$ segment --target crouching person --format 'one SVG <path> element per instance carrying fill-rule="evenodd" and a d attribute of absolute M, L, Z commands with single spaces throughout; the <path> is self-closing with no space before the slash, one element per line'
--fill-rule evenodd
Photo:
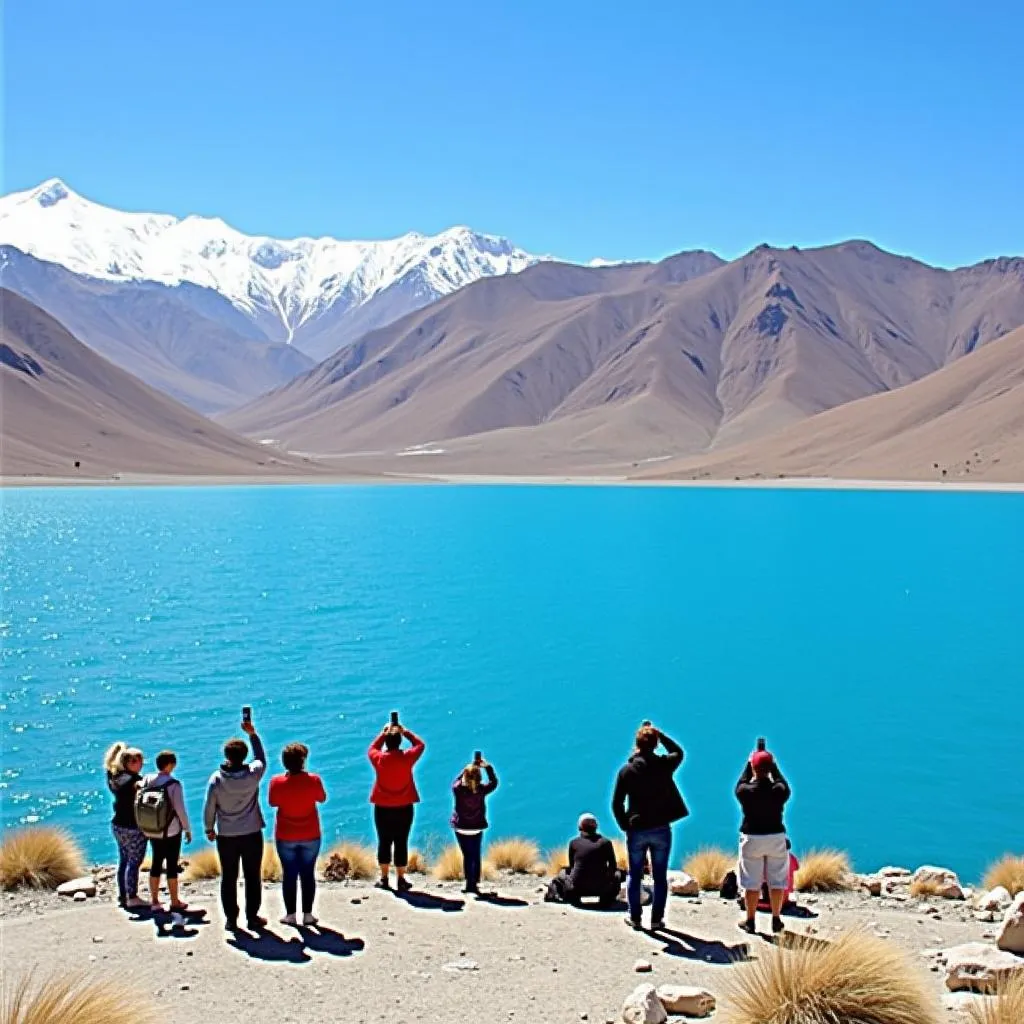
<path fill-rule="evenodd" d="M 560 872 L 550 883 L 545 899 L 550 902 L 563 902 L 579 905 L 582 899 L 596 898 L 602 907 L 610 907 L 616 904 L 626 874 L 617 868 L 615 852 L 612 842 L 598 832 L 598 821 L 594 815 L 588 813 L 581 816 L 578 823 L 579 835 L 570 842 L 568 850 L 568 867 Z"/>

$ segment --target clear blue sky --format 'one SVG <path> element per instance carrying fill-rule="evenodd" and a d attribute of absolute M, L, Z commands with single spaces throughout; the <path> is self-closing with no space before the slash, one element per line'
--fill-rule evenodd
<path fill-rule="evenodd" d="M 7 0 L 4 27 L 5 102 L 3 192 L 24 188 L 56 175 L 89 198 L 121 208 L 218 215 L 244 231 L 282 236 L 313 234 L 376 238 L 461 224 L 505 235 L 532 251 L 578 259 L 659 257 L 684 248 L 708 247 L 730 258 L 760 243 L 813 245 L 856 236 L 946 266 L 1024 250 L 1024 101 L 1020 79 L 1024 10 L 1021 0 L 868 0 L 597 2 L 347 2 L 343 0 L 94 0 Z"/>

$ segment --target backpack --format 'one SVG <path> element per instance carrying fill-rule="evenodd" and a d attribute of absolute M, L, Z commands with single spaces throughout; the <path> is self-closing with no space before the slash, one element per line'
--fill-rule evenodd
<path fill-rule="evenodd" d="M 149 785 L 138 790 L 135 799 L 135 817 L 138 828 L 148 839 L 166 839 L 170 826 L 177 816 L 170 798 L 169 789 L 177 782 L 171 782 L 161 786 Z"/>

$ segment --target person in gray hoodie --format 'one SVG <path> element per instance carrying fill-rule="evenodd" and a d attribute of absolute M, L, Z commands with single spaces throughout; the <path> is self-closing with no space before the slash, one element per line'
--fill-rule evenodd
<path fill-rule="evenodd" d="M 251 722 L 244 721 L 241 726 L 251 739 L 254 759 L 246 764 L 249 749 L 245 741 L 237 738 L 229 740 L 224 747 L 225 761 L 209 780 L 204 808 L 204 825 L 208 839 L 216 844 L 221 866 L 221 899 L 227 930 L 236 930 L 239 912 L 237 888 L 240 865 L 244 880 L 246 921 L 248 929 L 257 930 L 266 925 L 266 919 L 259 916 L 262 895 L 261 868 L 264 847 L 263 830 L 265 823 L 260 806 L 259 791 L 267 763 L 264 747 Z"/>

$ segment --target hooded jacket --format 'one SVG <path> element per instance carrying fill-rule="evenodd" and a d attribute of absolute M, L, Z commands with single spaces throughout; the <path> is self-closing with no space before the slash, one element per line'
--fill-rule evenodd
<path fill-rule="evenodd" d="M 107 785 L 114 798 L 114 811 L 112 823 L 115 827 L 129 829 L 136 829 L 137 825 L 135 816 L 134 805 L 138 785 L 141 780 L 141 774 L 125 771 L 107 775 Z"/>
<path fill-rule="evenodd" d="M 665 755 L 636 751 L 618 773 L 613 798 L 612 809 L 617 823 L 624 832 L 640 831 L 663 827 L 687 816 L 689 812 L 672 775 L 683 761 L 684 754 L 682 748 L 672 740 L 662 736 L 662 743 L 669 752 Z"/>
<path fill-rule="evenodd" d="M 237 768 L 226 762 L 209 779 L 204 807 L 204 827 L 207 832 L 214 831 L 220 836 L 242 836 L 261 832 L 265 825 L 259 801 L 259 787 L 266 768 L 266 754 L 261 740 L 256 733 L 250 735 L 254 760 Z"/>

